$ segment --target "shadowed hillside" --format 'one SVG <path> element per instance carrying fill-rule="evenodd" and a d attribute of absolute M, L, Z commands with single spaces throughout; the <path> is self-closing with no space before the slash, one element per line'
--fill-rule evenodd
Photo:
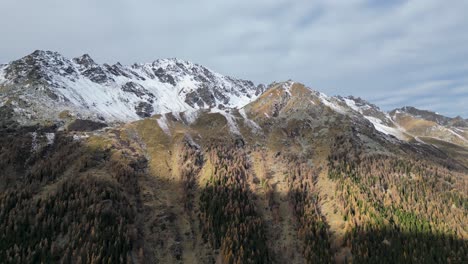
<path fill-rule="evenodd" d="M 10 123 L 1 130 L 1 138 L 0 257 L 8 263 L 40 262 L 125 263 L 344 263 L 462 263 L 467 261 L 467 185 L 466 168 L 442 154 L 410 144 L 395 153 L 386 141 L 365 141 L 344 119 L 340 119 L 341 127 L 323 134 L 314 132 L 325 128 L 310 129 L 310 125 L 284 117 L 286 121 L 270 120 L 279 123 L 261 124 L 263 131 L 257 132 L 239 120 L 235 121 L 242 136 L 231 133 L 229 122 L 222 114 L 207 113 L 200 116 L 196 122 L 189 124 L 167 115 L 165 126 L 161 125 L 159 116 L 113 128 L 96 131 L 58 132 L 55 127 L 23 127 Z M 331 118 L 323 121 L 328 127 Z M 383 146 L 391 151 L 379 151 Z M 283 138 L 287 144 L 278 144 Z"/>

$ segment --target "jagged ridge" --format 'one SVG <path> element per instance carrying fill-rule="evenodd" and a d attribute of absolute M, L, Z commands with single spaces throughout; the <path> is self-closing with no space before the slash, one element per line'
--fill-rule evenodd
<path fill-rule="evenodd" d="M 36 51 L 31 54 L 4 66 L 0 70 L 0 85 L 5 92 L 0 98 L 4 105 L 9 100 L 23 117 L 31 119 L 53 119 L 58 117 L 58 113 L 67 110 L 86 117 L 104 119 L 108 121 L 129 121 L 159 113 L 188 111 L 203 108 L 239 107 L 248 103 L 263 91 L 263 85 L 255 86 L 252 82 L 222 75 L 197 64 L 177 59 L 159 59 L 151 63 L 124 66 L 119 63 L 112 65 L 96 63 L 88 54 L 69 60 L 56 52 L 46 51 Z"/>

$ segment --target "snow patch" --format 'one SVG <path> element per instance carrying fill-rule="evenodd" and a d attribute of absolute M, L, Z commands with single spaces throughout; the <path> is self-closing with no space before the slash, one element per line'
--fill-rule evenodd
<path fill-rule="evenodd" d="M 217 109 L 211 109 L 211 113 L 219 113 L 225 117 L 228 123 L 229 129 L 233 134 L 241 135 L 241 134 L 236 122 L 235 117 L 231 114 L 223 110 Z"/>
<path fill-rule="evenodd" d="M 32 136 L 31 149 L 32 152 L 36 152 L 37 151 L 39 146 L 38 145 L 37 132 L 32 132 Z"/>
<path fill-rule="evenodd" d="M 79 134 L 74 134 L 73 137 L 73 141 L 81 141 L 82 139 L 89 138 L 89 135 L 84 134 L 78 135 Z"/>
<path fill-rule="evenodd" d="M 450 133 L 461 139 L 463 141 L 468 143 L 468 140 L 462 136 L 451 129 L 447 129 Z"/>
<path fill-rule="evenodd" d="M 322 103 L 325 105 L 329 107 L 333 110 L 337 112 L 342 114 L 346 114 L 346 110 L 344 109 L 336 103 L 332 102 L 332 98 L 331 98 L 324 94 L 320 92 L 319 94 L 319 98 L 320 98 Z"/>
<path fill-rule="evenodd" d="M 290 90 L 294 83 L 295 82 L 289 81 L 287 82 L 282 84 L 282 87 L 285 92 L 290 96 L 292 96 L 291 92 Z"/>
<path fill-rule="evenodd" d="M 183 112 L 183 115 L 185 120 L 188 124 L 192 124 L 198 119 L 201 110 L 194 110 L 192 111 L 187 111 Z"/>
<path fill-rule="evenodd" d="M 5 78 L 5 71 L 6 65 L 0 65 L 0 84 L 1 84 L 7 81 Z"/>
<path fill-rule="evenodd" d="M 45 133 L 45 134 L 47 141 L 47 145 L 51 145 L 54 144 L 55 138 L 55 133 Z"/>
<path fill-rule="evenodd" d="M 392 135 L 401 140 L 404 140 L 405 138 L 402 132 L 398 129 L 394 128 L 384 125 L 380 119 L 370 116 L 364 116 L 365 118 L 371 122 L 376 130 L 387 135 Z"/>
<path fill-rule="evenodd" d="M 261 131 L 261 127 L 255 122 L 247 117 L 247 115 L 244 108 L 243 108 L 239 110 L 240 115 L 243 117 L 244 121 L 245 124 L 250 127 L 253 131 L 253 132 L 257 132 Z"/>
<path fill-rule="evenodd" d="M 416 137 L 418 136 L 414 137 L 416 141 L 422 144 L 428 144 L 422 140 L 418 137 Z"/>
<path fill-rule="evenodd" d="M 352 109 L 357 112 L 362 113 L 361 109 L 356 105 L 355 101 L 347 98 L 343 98 L 344 102 Z"/>
<path fill-rule="evenodd" d="M 464 129 L 456 127 L 451 128 L 454 129 L 454 130 L 462 133 L 466 132 Z"/>
<path fill-rule="evenodd" d="M 171 134 L 168 124 L 166 115 L 164 114 L 159 118 L 158 117 L 157 122 L 159 126 L 163 131 L 166 134 L 170 136 Z"/>

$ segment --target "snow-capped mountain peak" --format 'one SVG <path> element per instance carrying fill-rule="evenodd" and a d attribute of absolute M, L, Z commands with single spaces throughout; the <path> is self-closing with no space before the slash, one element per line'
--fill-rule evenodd
<path fill-rule="evenodd" d="M 222 75 L 200 65 L 178 59 L 159 59 L 150 63 L 136 64 L 125 66 L 119 63 L 112 65 L 96 63 L 87 53 L 71 60 L 54 51 L 38 51 L 12 62 L 0 69 L 0 84 L 6 92 L 0 95 L 1 104 L 9 103 L 22 120 L 35 119 L 56 119 L 62 111 L 66 111 L 83 117 L 103 119 L 107 121 L 126 121 L 133 120 L 159 113 L 193 111 L 197 109 L 210 108 L 241 107 L 256 98 L 264 90 L 263 86 L 256 86 L 251 82 Z M 22 107 L 25 102 L 28 106 Z"/>

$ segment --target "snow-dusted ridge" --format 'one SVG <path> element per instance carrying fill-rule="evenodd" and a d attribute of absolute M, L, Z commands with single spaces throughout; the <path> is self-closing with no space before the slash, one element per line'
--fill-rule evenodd
<path fill-rule="evenodd" d="M 262 92 L 252 82 L 224 76 L 200 65 L 177 59 L 158 59 L 151 63 L 137 64 L 126 66 L 119 63 L 112 65 L 96 63 L 88 54 L 71 60 L 64 57 L 58 53 L 49 51 L 36 51 L 31 54 L 11 63 L 0 69 L 0 85 L 8 86 L 8 92 L 0 94 L 0 99 L 11 98 L 24 101 L 31 104 L 27 109 L 14 108 L 18 113 L 24 110 L 31 116 L 35 118 L 57 118 L 60 112 L 68 110 L 73 114 L 89 118 L 96 118 L 110 122 L 115 121 L 132 121 L 155 114 L 160 114 L 170 112 L 192 112 L 198 109 L 221 108 L 239 108 L 253 100 Z"/>
<path fill-rule="evenodd" d="M 330 108 L 335 111 L 341 114 L 346 114 L 346 110 L 336 101 L 336 98 L 327 96 L 326 94 L 319 92 L 319 97 L 322 103 Z"/>
<path fill-rule="evenodd" d="M 392 119 L 389 114 L 380 110 L 377 106 L 373 105 L 362 99 L 350 96 L 348 97 L 340 98 L 349 108 L 356 112 L 360 114 L 372 124 L 376 130 L 387 135 L 391 135 L 401 140 L 405 140 L 408 136 L 405 136 L 405 130 L 396 124 Z"/>

